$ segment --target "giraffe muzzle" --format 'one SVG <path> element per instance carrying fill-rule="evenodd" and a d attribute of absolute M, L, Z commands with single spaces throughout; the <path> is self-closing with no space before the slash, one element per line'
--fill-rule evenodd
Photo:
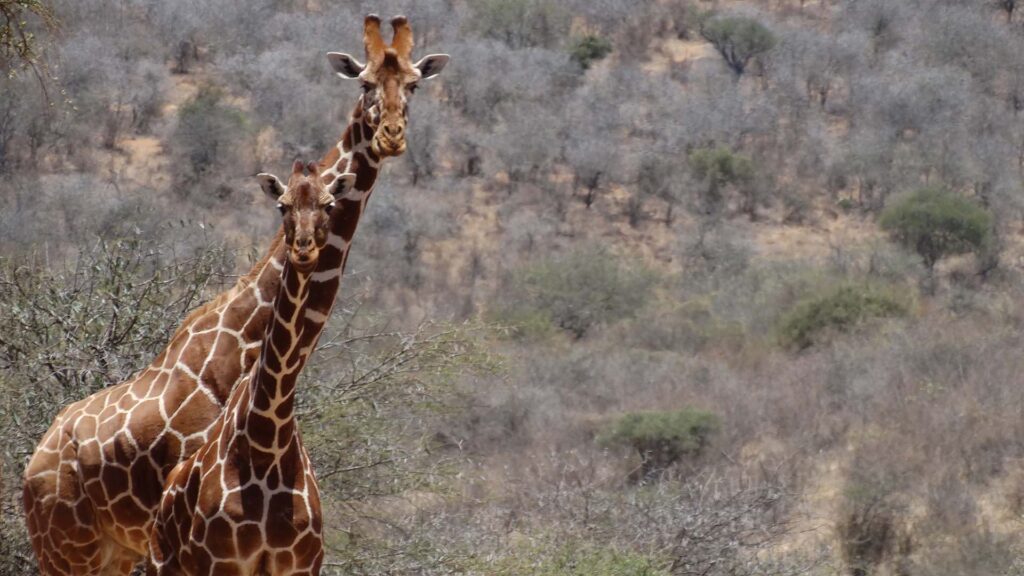
<path fill-rule="evenodd" d="M 371 147 L 374 153 L 382 157 L 390 157 L 402 155 L 406 149 L 406 143 L 404 139 L 397 142 L 386 138 L 377 137 L 371 142 Z"/>
<path fill-rule="evenodd" d="M 317 261 L 318 251 L 315 247 L 309 248 L 294 248 L 291 252 L 291 262 L 294 267 L 301 272 L 308 272 L 315 266 Z"/>
<path fill-rule="evenodd" d="M 371 145 L 373 152 L 379 156 L 398 156 L 405 152 L 407 146 L 404 122 L 388 122 L 386 121 L 381 123 L 372 140 Z"/>

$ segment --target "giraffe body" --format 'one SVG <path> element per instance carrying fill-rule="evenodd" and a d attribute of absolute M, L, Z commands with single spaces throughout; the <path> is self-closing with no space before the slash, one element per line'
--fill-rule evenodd
<path fill-rule="evenodd" d="M 233 389 L 248 374 L 259 354 L 287 257 L 283 233 L 278 233 L 261 262 L 232 288 L 188 316 L 163 353 L 151 365 L 127 382 L 105 389 L 63 409 L 44 436 L 26 468 L 23 495 L 27 528 L 43 576 L 127 575 L 148 552 L 148 542 L 162 490 L 173 469 L 206 443 Z M 346 54 L 332 53 L 327 56 L 340 77 L 362 79 L 365 87 L 339 143 L 318 163 L 321 181 L 329 187 L 343 174 L 355 173 L 354 185 L 335 202 L 340 207 L 330 214 L 327 239 L 309 279 L 309 306 L 298 330 L 303 348 L 312 349 L 332 309 L 353 237 L 375 183 L 382 160 L 403 152 L 408 100 L 416 81 L 437 75 L 449 57 L 435 54 L 411 65 L 412 34 L 404 17 L 393 20 L 398 45 L 387 49 L 379 39 L 379 18 L 368 16 L 364 38 L 368 62 L 365 66 Z M 389 134 L 380 128 L 391 125 Z"/>

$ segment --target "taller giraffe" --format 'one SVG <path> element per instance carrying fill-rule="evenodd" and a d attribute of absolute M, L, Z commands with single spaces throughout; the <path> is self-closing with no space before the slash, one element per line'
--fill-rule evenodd
<path fill-rule="evenodd" d="M 190 314 L 154 363 L 126 382 L 100 391 L 63 409 L 44 436 L 26 468 L 23 495 L 27 527 L 42 575 L 127 575 L 147 552 L 147 542 L 164 482 L 170 470 L 204 444 L 232 389 L 255 362 L 278 290 L 285 256 L 282 232 L 277 233 L 263 258 L 232 288 Z M 363 89 L 340 141 L 318 164 L 323 182 L 329 185 L 342 174 L 355 173 L 355 184 L 338 202 L 344 208 L 331 212 L 327 242 L 311 277 L 310 297 L 319 304 L 304 315 L 303 346 L 313 348 L 331 311 L 355 231 L 373 189 L 381 162 L 404 151 L 409 99 L 419 81 L 436 76 L 450 59 L 447 55 L 430 55 L 414 64 L 411 60 L 413 33 L 405 17 L 393 18 L 394 39 L 389 47 L 381 38 L 379 17 L 370 14 L 364 22 L 365 65 L 345 53 L 328 53 L 328 59 L 340 77 L 361 79 Z"/>
<path fill-rule="evenodd" d="M 289 257 L 282 274 L 282 283 L 259 357 L 250 374 L 233 390 L 225 409 L 211 431 L 211 440 L 171 471 L 157 515 L 150 544 L 149 576 L 177 576 L 273 574 L 279 576 L 318 575 L 322 560 L 322 518 L 317 484 L 295 420 L 295 386 L 312 349 L 300 345 L 310 300 L 311 273 L 326 240 L 327 214 L 335 205 L 335 198 L 355 177 L 349 174 L 334 180 L 330 190 L 323 185 L 311 164 L 312 175 L 304 176 L 302 163 L 296 161 L 286 189 L 274 176 L 261 175 L 263 190 L 276 199 L 283 213 Z"/>

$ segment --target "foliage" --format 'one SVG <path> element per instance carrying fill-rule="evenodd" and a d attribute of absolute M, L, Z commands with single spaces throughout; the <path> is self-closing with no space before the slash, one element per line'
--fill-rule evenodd
<path fill-rule="evenodd" d="M 406 555 L 414 562 L 429 562 L 418 556 L 426 543 L 416 541 L 397 544 L 405 536 L 400 529 L 381 530 L 393 525 L 386 508 L 376 505 L 414 493 L 427 500 L 445 493 L 464 456 L 438 436 L 438 424 L 466 404 L 457 385 L 462 375 L 483 375 L 494 371 L 498 365 L 483 345 L 489 330 L 482 326 L 425 324 L 410 330 L 387 330 L 385 319 L 354 311 L 334 315 L 298 395 L 304 440 L 313 461 L 329 513 L 325 519 L 333 563 L 344 574 L 357 573 L 378 561 L 378 556 Z"/>
<path fill-rule="evenodd" d="M 194 184 L 210 173 L 226 169 L 225 164 L 235 158 L 236 148 L 242 146 L 247 130 L 247 120 L 242 111 L 226 103 L 223 90 L 213 85 L 208 84 L 200 87 L 198 93 L 179 110 L 178 126 L 173 137 L 178 154 L 183 159 L 187 172 L 179 175 L 185 187 Z"/>
<path fill-rule="evenodd" d="M 166 247 L 150 247 L 139 237 L 116 240 L 98 240 L 70 262 L 51 262 L 39 255 L 25 261 L 0 261 L 0 320 L 7 328 L 0 337 L 0 365 L 7 373 L 9 382 L 16 379 L 38 391 L 41 385 L 56 384 L 58 392 L 54 400 L 59 404 L 71 398 L 124 380 L 160 349 L 175 328 L 177 320 L 208 296 L 207 286 L 219 283 L 219 277 L 228 261 L 228 253 L 218 248 L 204 249 L 190 256 L 176 254 Z"/>
<path fill-rule="evenodd" d="M 589 69 L 592 63 L 602 59 L 612 52 L 613 48 L 611 42 L 601 36 L 589 34 L 574 39 L 571 46 L 570 51 L 573 60 L 579 64 L 584 70 Z"/>
<path fill-rule="evenodd" d="M 317 461 L 319 481 L 341 502 L 354 502 L 434 487 L 444 476 L 451 463 L 447 457 L 430 458 L 432 423 L 439 417 L 462 406 L 455 383 L 462 374 L 484 374 L 496 370 L 496 362 L 483 347 L 486 327 L 466 325 L 421 325 L 410 331 L 385 330 L 374 318 L 345 314 L 331 322 L 324 342 L 318 347 L 316 364 L 308 369 L 308 379 L 299 399 L 307 445 Z M 404 423 L 399 428 L 393 425 L 398 419 Z"/>
<path fill-rule="evenodd" d="M 574 451 L 536 458 L 507 481 L 521 480 L 514 498 L 474 503 L 473 518 L 494 514 L 512 533 L 502 538 L 489 537 L 457 513 L 442 517 L 436 524 L 434 541 L 442 546 L 455 525 L 461 542 L 468 539 L 467 561 L 457 562 L 450 572 L 474 574 L 574 574 L 620 574 L 705 574 L 709 576 L 794 576 L 804 571 L 765 551 L 792 529 L 781 513 L 790 497 L 780 484 L 742 480 L 734 470 L 720 469 L 699 474 L 684 481 L 669 480 L 648 486 L 625 488 L 594 471 L 593 453 Z M 543 529 L 531 530 L 525 518 L 543 519 Z M 462 548 L 448 551 L 451 557 L 463 556 Z M 513 505 L 516 514 L 500 513 Z M 534 476 L 527 471 L 544 470 L 543 474 Z"/>
<path fill-rule="evenodd" d="M 893 288 L 863 284 L 842 284 L 819 295 L 809 297 L 800 302 L 781 318 L 778 328 L 779 338 L 784 345 L 802 349 L 812 346 L 822 334 L 832 331 L 846 332 L 870 319 L 905 316 L 910 312 L 909 302 Z"/>
<path fill-rule="evenodd" d="M 42 27 L 53 31 L 58 25 L 51 7 L 40 0 L 0 0 L 0 16 L 3 20 L 0 24 L 0 69 L 10 69 L 13 74 L 19 66 L 34 66 L 38 61 L 37 39 L 34 27 L 27 16 L 31 15 Z"/>
<path fill-rule="evenodd" d="M 970 252 L 981 253 L 992 245 L 993 217 L 982 207 L 944 188 L 929 187 L 920 189 L 895 202 L 884 211 L 880 219 L 880 226 L 890 233 L 897 242 L 920 255 L 930 271 L 942 257 Z"/>
<path fill-rule="evenodd" d="M 724 146 L 695 149 L 689 156 L 689 163 L 695 177 L 705 185 L 705 200 L 709 212 L 722 201 L 723 188 L 730 185 L 737 187 L 745 197 L 745 212 L 752 213 L 754 206 L 751 184 L 754 178 L 754 164 L 750 158 L 736 153 Z"/>
<path fill-rule="evenodd" d="M 693 409 L 684 409 L 679 411 L 630 413 L 622 416 L 612 423 L 598 438 L 599 443 L 607 445 L 620 444 L 630 446 L 639 453 L 642 463 L 637 479 L 649 479 L 654 475 L 664 471 L 684 457 L 697 458 L 708 444 L 711 436 L 719 427 L 719 419 L 714 413 Z"/>
<path fill-rule="evenodd" d="M 742 75 L 752 59 L 771 50 L 776 45 L 777 40 L 770 30 L 753 18 L 736 16 L 738 17 L 717 17 L 709 19 L 702 23 L 700 31 L 702 36 L 716 48 L 736 75 Z"/>
<path fill-rule="evenodd" d="M 654 281 L 653 275 L 646 270 L 627 266 L 605 248 L 580 249 L 561 257 L 547 258 L 514 271 L 508 295 L 499 306 L 498 317 L 514 321 L 526 318 L 536 324 L 538 313 L 544 315 L 554 325 L 567 331 L 579 340 L 595 326 L 634 316 L 646 303 Z"/>

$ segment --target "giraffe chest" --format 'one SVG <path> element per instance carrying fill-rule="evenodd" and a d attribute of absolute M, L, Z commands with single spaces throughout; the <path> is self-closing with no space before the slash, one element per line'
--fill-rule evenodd
<path fill-rule="evenodd" d="M 312 566 L 322 558 L 322 522 L 319 494 L 309 461 L 304 456 L 289 464 L 286 459 L 277 458 L 269 466 L 254 465 L 239 456 L 235 450 L 247 448 L 245 442 L 233 441 L 220 451 L 215 440 L 196 453 L 197 461 L 178 478 L 164 505 L 167 520 L 176 520 L 159 525 L 157 540 L 180 542 L 170 548 L 180 548 L 183 562 L 196 565 L 201 573 L 203 566 L 214 566 L 218 563 L 237 562 L 244 565 L 269 564 L 282 574 Z M 191 513 L 183 513 L 193 501 L 195 506 Z"/>

